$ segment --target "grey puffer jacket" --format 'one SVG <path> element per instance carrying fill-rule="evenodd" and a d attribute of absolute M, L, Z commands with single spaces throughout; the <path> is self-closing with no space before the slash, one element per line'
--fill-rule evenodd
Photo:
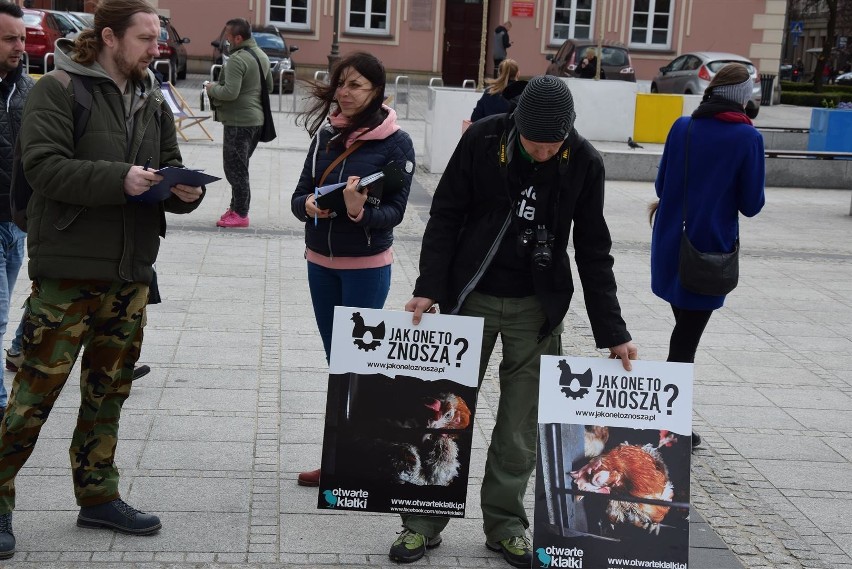
<path fill-rule="evenodd" d="M 13 164 L 13 152 L 16 140 L 21 127 L 24 105 L 28 95 L 34 84 L 34 80 L 30 76 L 23 73 L 23 66 L 19 65 L 17 69 L 9 73 L 0 83 L 0 98 L 3 104 L 3 108 L 0 112 L 0 222 L 12 222 L 9 197 Z"/>

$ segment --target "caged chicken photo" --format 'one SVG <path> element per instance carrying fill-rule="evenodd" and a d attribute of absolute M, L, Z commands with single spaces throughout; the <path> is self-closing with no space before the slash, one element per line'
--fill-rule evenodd
<path fill-rule="evenodd" d="M 671 510 L 670 503 L 676 500 L 688 501 L 688 444 L 678 444 L 678 436 L 666 430 L 643 430 L 586 425 L 584 429 L 583 458 L 575 462 L 568 474 L 577 491 L 574 499 L 579 502 L 594 494 L 607 495 L 607 500 L 593 500 L 585 506 L 589 515 L 603 535 L 627 534 L 638 529 L 641 533 L 659 535 L 662 528 L 672 526 L 664 523 Z M 678 497 L 676 485 L 664 455 L 668 455 L 668 459 L 679 466 L 678 478 L 684 486 Z M 688 509 L 680 508 L 680 517 L 685 520 L 683 513 L 688 514 Z M 687 454 L 684 461 L 684 448 Z"/>
<path fill-rule="evenodd" d="M 536 511 L 536 530 L 564 538 L 580 539 L 579 543 L 605 541 L 611 554 L 651 542 L 664 549 L 678 543 L 689 530 L 689 475 L 691 452 L 691 439 L 665 430 L 570 424 L 540 424 L 539 429 L 539 457 L 536 476 Z"/>
<path fill-rule="evenodd" d="M 398 485 L 447 487 L 467 475 L 475 398 L 475 390 L 449 381 L 425 381 L 409 377 L 387 378 L 381 375 L 365 376 L 347 374 L 333 381 L 331 394 L 338 398 L 332 409 L 331 397 L 327 414 L 327 437 L 331 434 L 336 443 L 333 455 L 327 464 L 325 454 L 323 469 L 333 471 L 335 476 L 349 480 L 367 480 Z M 329 413 L 336 413 L 334 433 L 329 433 Z"/>

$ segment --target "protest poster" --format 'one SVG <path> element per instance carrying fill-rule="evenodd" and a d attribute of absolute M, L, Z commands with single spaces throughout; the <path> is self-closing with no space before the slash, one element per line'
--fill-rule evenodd
<path fill-rule="evenodd" d="M 662 569 L 686 569 L 688 562 L 691 440 L 692 426 L 692 364 L 640 361 L 632 361 L 632 372 L 625 371 L 620 360 L 593 358 L 545 356 L 541 360 L 533 551 L 533 568 L 626 569 L 636 567 L 652 567 Z"/>
<path fill-rule="evenodd" d="M 412 325 L 412 314 L 407 312 L 343 307 L 335 307 L 318 503 L 317 508 L 393 513 L 410 513 L 464 517 L 484 320 L 478 318 L 432 314 L 424 314 L 419 326 Z"/>

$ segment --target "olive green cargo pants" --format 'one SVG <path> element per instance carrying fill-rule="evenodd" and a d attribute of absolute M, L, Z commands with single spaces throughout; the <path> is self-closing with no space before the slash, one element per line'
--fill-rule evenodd
<path fill-rule="evenodd" d="M 481 502 L 486 540 L 496 542 L 510 537 L 523 535 L 529 524 L 523 501 L 529 479 L 535 467 L 540 361 L 541 355 L 561 355 L 561 324 L 539 344 L 536 339 L 546 318 L 537 297 L 513 298 L 500 298 L 473 292 L 466 300 L 459 314 L 485 318 L 479 377 L 480 387 L 498 336 L 502 342 L 502 357 L 499 368 L 500 395 L 496 419 L 489 445 L 481 491 Z M 449 521 L 449 517 L 411 515 L 403 515 L 403 526 L 430 538 L 434 537 L 444 529 Z"/>

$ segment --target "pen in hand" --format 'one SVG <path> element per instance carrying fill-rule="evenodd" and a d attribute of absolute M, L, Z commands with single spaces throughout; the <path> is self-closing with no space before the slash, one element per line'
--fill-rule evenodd
<path fill-rule="evenodd" d="M 146 171 L 149 169 L 151 163 L 152 157 L 148 157 L 144 165 L 143 170 Z"/>

